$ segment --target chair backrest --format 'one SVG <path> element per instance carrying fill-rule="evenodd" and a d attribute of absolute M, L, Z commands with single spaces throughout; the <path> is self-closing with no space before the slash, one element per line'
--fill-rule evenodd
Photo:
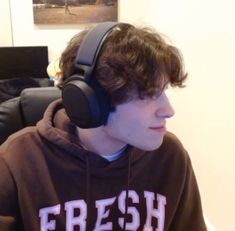
<path fill-rule="evenodd" d="M 61 97 L 61 91 L 56 87 L 41 87 L 39 88 L 27 88 L 22 91 L 19 97 L 14 98 L 6 101 L 0 104 L 0 144 L 4 142 L 7 138 L 11 134 L 27 126 L 34 126 L 43 116 L 43 114 L 50 102 Z"/>

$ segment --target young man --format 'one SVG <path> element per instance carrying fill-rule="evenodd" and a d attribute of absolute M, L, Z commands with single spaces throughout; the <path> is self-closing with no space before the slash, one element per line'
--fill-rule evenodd
<path fill-rule="evenodd" d="M 179 51 L 165 42 L 159 34 L 148 29 L 139 28 L 123 23 L 108 25 L 104 23 L 89 31 L 85 30 L 73 38 L 63 53 L 61 59 L 63 97 L 49 105 L 42 120 L 34 127 L 26 128 L 11 136 L 0 148 L 0 231 L 14 230 L 41 231 L 53 230 L 60 231 L 93 230 L 97 231 L 114 230 L 148 231 L 152 230 L 163 231 L 202 231 L 206 230 L 203 218 L 199 192 L 188 154 L 174 135 L 166 131 L 166 120 L 174 115 L 174 111 L 164 91 L 168 85 L 181 87 L 186 77 Z M 89 49 L 97 43 L 98 49 L 92 53 Z M 100 37 L 100 28 L 108 31 Z M 91 53 L 91 65 L 86 63 Z M 101 119 L 96 120 L 100 115 Z"/>

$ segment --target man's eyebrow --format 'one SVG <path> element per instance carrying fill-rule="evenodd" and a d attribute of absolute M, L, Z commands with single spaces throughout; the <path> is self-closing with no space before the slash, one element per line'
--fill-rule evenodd
<path fill-rule="evenodd" d="M 155 94 L 151 97 L 159 97 L 165 90 L 169 88 L 170 82 L 169 81 L 165 82 L 161 87 L 156 88 Z"/>

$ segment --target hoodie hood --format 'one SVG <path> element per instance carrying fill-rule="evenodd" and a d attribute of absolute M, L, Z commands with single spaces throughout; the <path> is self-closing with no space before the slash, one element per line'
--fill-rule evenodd
<path fill-rule="evenodd" d="M 82 148 L 79 142 L 79 138 L 76 125 L 70 121 L 63 107 L 62 100 L 58 99 L 50 104 L 45 112 L 42 120 L 37 123 L 37 128 L 40 135 L 55 145 L 56 145 L 63 149 L 68 153 L 80 158 L 86 162 L 86 155 L 88 155 L 91 161 L 92 159 L 91 166 L 103 167 L 111 163 L 99 155 L 95 153 L 90 152 Z M 127 155 L 133 152 L 135 152 L 134 158 L 131 159 L 131 162 L 135 162 L 144 154 L 143 151 L 138 150 L 132 147 L 128 146 L 126 150 L 124 155 L 120 157 L 117 161 L 114 161 L 112 165 L 117 167 L 121 167 L 120 165 L 124 160 L 124 165 L 126 168 Z"/>

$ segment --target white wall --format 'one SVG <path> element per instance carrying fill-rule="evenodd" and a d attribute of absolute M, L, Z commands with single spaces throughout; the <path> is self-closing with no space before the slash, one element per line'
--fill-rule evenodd
<path fill-rule="evenodd" d="M 0 46 L 12 46 L 12 41 L 11 24 L 11 20 L 10 7 L 9 0 L 1 0 L 0 3 Z"/>
<path fill-rule="evenodd" d="M 234 15 L 235 5 L 232 0 L 182 0 L 119 0 L 119 20 L 136 24 L 153 26 L 171 38 L 172 43 L 178 46 L 182 51 L 185 58 L 185 66 L 189 73 L 186 89 L 168 91 L 176 110 L 176 117 L 169 122 L 169 129 L 178 135 L 189 152 L 193 162 L 201 193 L 204 210 L 208 218 L 215 225 L 216 230 L 225 231 L 234 230 L 235 224 L 234 214 L 235 198 L 235 143 L 233 139 L 235 131 L 235 108 L 233 100 L 235 96 L 235 73 L 234 69 L 235 39 Z M 80 30 L 79 26 L 34 26 L 33 21 L 32 5 L 31 0 L 11 0 L 14 45 L 49 45 L 50 60 L 57 58 L 71 36 Z M 0 5 L 0 16 L 3 10 Z"/>

